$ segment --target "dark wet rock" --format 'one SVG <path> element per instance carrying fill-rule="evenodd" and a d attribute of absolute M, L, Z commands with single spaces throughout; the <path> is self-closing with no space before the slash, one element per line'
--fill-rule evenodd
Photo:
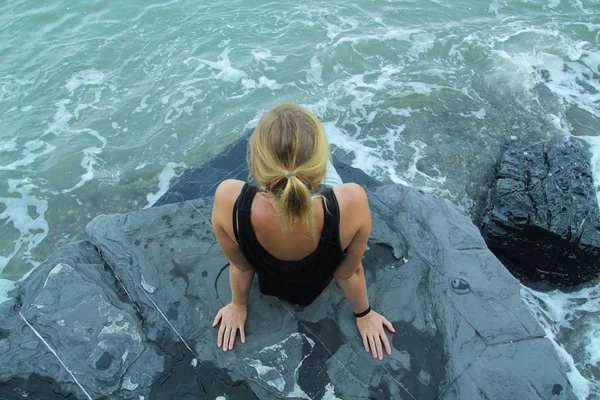
<path fill-rule="evenodd" d="M 556 285 L 576 285 L 597 277 L 600 272 L 600 224 L 598 206 L 588 158 L 583 153 L 582 146 L 577 143 L 565 142 L 561 143 L 551 142 L 525 146 L 514 146 L 505 152 L 500 161 L 495 182 L 488 197 L 487 212 L 481 222 L 481 232 L 488 246 L 515 275 L 527 282 L 544 282 Z"/>
<path fill-rule="evenodd" d="M 218 309 L 231 300 L 228 263 L 210 229 L 212 197 L 203 197 L 126 214 L 97 216 L 86 228 L 91 244 L 83 241 L 59 249 L 24 282 L 19 299 L 0 305 L 0 397 L 13 398 L 23 389 L 29 398 L 59 398 L 56 393 L 82 398 L 114 399 L 212 399 L 221 394 L 230 399 L 468 399 L 475 398 L 508 399 L 575 398 L 554 348 L 521 299 L 519 284 L 490 252 L 470 218 L 449 202 L 399 185 L 382 186 L 350 167 L 343 167 L 367 189 L 372 210 L 373 233 L 363 260 L 371 305 L 392 321 L 398 332 L 390 337 L 394 352 L 380 362 L 364 351 L 350 306 L 334 281 L 312 305 L 302 307 L 260 294 L 255 281 L 251 290 L 246 344 L 236 343 L 235 350 L 224 352 L 216 347 L 216 330 L 210 326 Z M 188 181 L 189 185 L 211 188 L 222 178 L 217 169 L 206 174 L 214 181 Z M 222 170 L 236 170 L 245 159 L 226 157 Z M 181 196 L 183 183 L 174 188 Z"/>
<path fill-rule="evenodd" d="M 210 160 L 200 168 L 194 168 L 185 170 L 181 176 L 174 182 L 166 193 L 157 200 L 154 206 L 158 206 L 168 204 L 214 195 L 217 186 L 219 182 L 225 179 L 230 179 L 247 180 L 249 173 L 245 160 L 246 160 L 247 143 L 250 132 L 248 132 L 239 139 L 229 145 L 217 156 Z"/>

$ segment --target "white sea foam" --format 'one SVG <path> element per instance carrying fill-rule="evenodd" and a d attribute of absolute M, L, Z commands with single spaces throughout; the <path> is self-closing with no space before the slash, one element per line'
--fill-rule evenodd
<path fill-rule="evenodd" d="M 492 49 L 490 53 L 494 58 L 494 68 L 488 76 L 493 86 L 516 95 L 518 100 L 527 100 L 535 96 L 534 85 L 543 84 L 557 96 L 557 104 L 563 103 L 575 106 L 595 116 L 600 116 L 600 81 L 594 78 L 600 64 L 600 52 L 587 42 L 566 37 L 554 30 L 535 28 L 524 28 L 494 39 L 488 44 Z M 510 42 L 510 52 L 505 48 L 495 49 L 496 43 Z M 564 122 L 550 121 L 564 131 Z"/>
<path fill-rule="evenodd" d="M 430 168 L 436 172 L 435 176 L 428 175 L 417 168 L 419 162 L 424 156 L 425 143 L 415 140 L 406 143 L 401 135 L 406 125 L 387 127 L 386 135 L 377 140 L 373 138 L 358 139 L 357 135 L 353 136 L 347 134 L 337 126 L 336 122 L 323 122 L 323 125 L 330 143 L 340 150 L 355 155 L 351 165 L 364 171 L 368 174 L 380 180 L 388 179 L 395 183 L 414 187 L 427 192 L 437 192 L 441 194 L 450 195 L 446 190 L 439 188 L 446 182 L 446 177 L 433 164 Z M 413 154 L 409 163 L 402 172 L 399 172 L 397 157 L 399 146 L 405 146 L 413 149 Z M 373 147 L 373 141 L 377 142 L 377 146 Z"/>
<path fill-rule="evenodd" d="M 258 82 L 252 79 L 248 78 L 243 78 L 241 82 L 243 87 L 248 90 L 244 95 L 248 94 L 250 90 L 254 89 L 263 88 L 267 88 L 273 91 L 281 89 L 285 86 L 276 82 L 276 81 L 268 78 L 264 76 L 258 78 Z"/>
<path fill-rule="evenodd" d="M 471 111 L 467 113 L 461 113 L 461 116 L 469 117 L 471 116 L 481 120 L 485 119 L 487 113 L 486 112 L 485 108 L 481 108 L 480 110 L 476 111 Z"/>
<path fill-rule="evenodd" d="M 65 86 L 71 95 L 81 86 L 94 85 L 98 85 L 102 84 L 105 78 L 104 73 L 95 69 L 90 69 L 76 72 L 66 81 Z"/>
<path fill-rule="evenodd" d="M 7 140 L 0 141 L 0 153 L 5 152 L 12 152 L 17 151 L 16 136 L 12 138 Z"/>
<path fill-rule="evenodd" d="M 102 89 L 101 89 L 94 91 L 94 100 L 90 103 L 80 103 L 78 104 L 73 112 L 76 119 L 78 120 L 80 117 L 80 112 L 89 108 L 96 108 L 96 105 L 101 102 Z"/>
<path fill-rule="evenodd" d="M 567 369 L 567 376 L 573 387 L 573 391 L 578 398 L 582 400 L 588 399 L 592 392 L 591 383 L 580 372 L 577 367 L 584 368 L 586 363 L 599 358 L 599 353 L 595 353 L 598 342 L 597 338 L 598 334 L 597 326 L 600 321 L 598 314 L 600 310 L 600 294 L 597 287 L 585 288 L 577 292 L 565 293 L 557 290 L 545 293 L 535 291 L 522 285 L 521 295 L 525 302 L 530 308 L 545 332 L 547 337 L 552 343 Z M 593 353 L 583 355 L 578 353 L 578 361 L 565 349 L 565 345 L 558 338 L 562 329 L 567 329 L 577 336 L 576 341 L 584 341 L 588 343 L 585 348 Z M 581 319 L 585 318 L 590 315 L 594 321 L 579 327 Z M 600 394 L 600 387 L 594 389 L 595 396 Z"/>
<path fill-rule="evenodd" d="M 281 63 L 285 60 L 286 56 L 273 56 L 270 50 L 265 49 L 261 47 L 260 47 L 253 49 L 251 52 L 255 60 L 261 62 L 269 61 L 273 61 L 277 63 Z"/>
<path fill-rule="evenodd" d="M 81 131 L 93 136 L 101 142 L 102 147 L 87 147 L 82 150 L 83 154 L 81 165 L 86 171 L 81 176 L 79 181 L 72 187 L 61 191 L 64 193 L 69 193 L 83 186 L 87 182 L 91 181 L 94 177 L 101 160 L 99 156 L 101 154 L 107 143 L 106 139 L 100 135 L 99 135 L 97 131 L 90 129 L 85 129 Z"/>
<path fill-rule="evenodd" d="M 186 163 L 179 163 L 169 162 L 158 175 L 158 191 L 155 193 L 151 193 L 147 195 L 148 204 L 144 206 L 144 209 L 148 208 L 155 204 L 158 199 L 168 190 L 172 177 L 178 177 L 182 174 L 179 174 L 174 170 L 179 169 L 183 169 L 187 168 Z"/>
<path fill-rule="evenodd" d="M 550 79 L 546 84 L 554 93 L 567 102 L 572 104 L 596 116 L 600 116 L 600 82 L 596 79 L 592 79 L 595 73 L 587 66 L 579 62 L 566 62 L 557 56 L 544 56 L 541 64 L 536 67 L 543 68 L 550 72 Z M 585 86 L 581 84 L 585 82 Z"/>
<path fill-rule="evenodd" d="M 150 96 L 151 95 L 146 95 L 141 99 L 139 107 L 138 105 L 133 112 L 133 113 L 137 113 L 141 112 L 147 108 L 148 108 L 148 106 L 147 101 Z M 163 102 L 163 104 L 166 104 L 168 102 L 168 98 L 166 102 Z"/>
<path fill-rule="evenodd" d="M 193 110 L 193 106 L 196 101 L 198 95 L 202 94 L 201 90 L 190 89 L 183 92 L 183 98 L 178 100 L 172 104 L 170 109 L 167 113 L 164 120 L 165 124 L 169 124 L 180 117 L 184 112 L 191 116 Z M 191 105 L 187 105 L 183 106 L 191 99 L 192 99 Z"/>
<path fill-rule="evenodd" d="M 259 110 L 253 118 L 247 122 L 243 129 L 244 131 L 253 130 L 257 125 L 265 110 Z"/>
<path fill-rule="evenodd" d="M 5 209 L 0 215 L 0 220 L 6 219 L 5 225 L 12 224 L 13 228 L 19 231 L 19 237 L 13 244 L 12 250 L 8 256 L 3 256 L 0 260 L 0 271 L 4 270 L 9 261 L 17 254 L 22 254 L 22 259 L 35 267 L 39 263 L 33 260 L 31 252 L 39 243 L 46 238 L 49 228 L 45 217 L 48 207 L 48 201 L 37 198 L 33 193 L 37 188 L 28 177 L 22 179 L 8 179 L 8 193 L 19 195 L 15 197 L 0 197 L 0 203 L 5 204 Z"/>
<path fill-rule="evenodd" d="M 325 392 L 321 400 L 342 400 L 335 395 L 335 390 L 334 386 L 330 383 L 328 383 L 325 388 Z"/>
<path fill-rule="evenodd" d="M 592 155 L 590 163 L 594 185 L 596 192 L 597 203 L 600 208 L 600 136 L 579 136 L 578 138 L 585 140 L 589 144 Z"/>
<path fill-rule="evenodd" d="M 415 29 L 402 29 L 384 28 L 382 32 L 373 34 L 363 35 L 352 37 L 346 36 L 339 38 L 334 44 L 334 48 L 345 43 L 351 43 L 356 44 L 364 42 L 383 42 L 391 40 L 405 41 L 410 42 L 411 40 L 411 35 L 421 33 L 421 30 Z"/>
<path fill-rule="evenodd" d="M 561 0 L 549 0 L 548 3 L 548 7 L 551 8 L 555 8 L 559 6 L 561 2 Z"/>
<path fill-rule="evenodd" d="M 417 166 L 419 161 L 424 157 L 424 151 L 427 145 L 420 141 L 416 140 L 409 143 L 409 144 L 414 150 L 412 160 L 403 176 L 413 182 L 417 176 L 423 178 L 427 181 L 436 182 L 442 184 L 446 181 L 446 177 L 441 175 L 440 171 L 434 165 L 434 169 L 438 174 L 438 176 L 434 177 L 428 175 L 419 170 Z"/>
<path fill-rule="evenodd" d="M 310 67 L 307 72 L 306 78 L 307 84 L 313 84 L 322 85 L 323 81 L 322 80 L 322 76 L 323 68 L 321 63 L 317 56 L 318 55 L 313 55 L 310 61 Z"/>
<path fill-rule="evenodd" d="M 178 83 L 178 88 L 173 92 L 160 98 L 163 105 L 169 104 L 171 97 L 175 96 L 179 98 L 169 105 L 169 109 L 164 119 L 164 123 L 171 124 L 182 116 L 184 112 L 189 115 L 192 115 L 195 103 L 201 102 L 206 99 L 207 95 L 204 90 L 197 87 L 196 83 L 200 80 L 195 78 Z"/>
<path fill-rule="evenodd" d="M 53 133 L 51 134 L 60 135 L 65 132 L 69 132 L 69 123 L 74 116 L 67 110 L 66 105 L 71 103 L 71 99 L 63 99 L 55 103 L 58 109 L 54 116 L 53 121 L 48 124 L 48 127 L 43 135 Z"/>
<path fill-rule="evenodd" d="M 7 165 L 0 166 L 0 170 L 17 170 L 18 168 L 32 164 L 35 160 L 44 155 L 50 153 L 55 150 L 55 146 L 41 140 L 37 139 L 25 143 L 24 148 L 21 153 L 22 158 Z M 8 151 L 15 151 L 13 145 L 11 144 Z"/>
<path fill-rule="evenodd" d="M 241 80 L 242 78 L 248 76 L 245 72 L 239 69 L 234 68 L 232 65 L 228 55 L 231 50 L 230 48 L 227 48 L 218 56 L 217 61 L 212 61 L 199 59 L 197 60 L 209 67 L 210 69 L 218 71 L 216 74 L 213 74 L 213 78 L 222 81 L 235 83 Z"/>
<path fill-rule="evenodd" d="M 9 300 L 8 293 L 10 291 L 14 289 L 16 285 L 16 282 L 0 278 L 0 304 L 8 300 Z M 0 256 L 0 265 L 6 265 L 8 262 L 10 260 L 4 257 Z"/>
<path fill-rule="evenodd" d="M 422 54 L 426 53 L 432 49 L 433 49 L 435 43 L 436 37 L 433 33 L 420 33 L 412 36 L 412 46 L 408 53 L 411 57 L 417 57 Z"/>
<path fill-rule="evenodd" d="M 327 121 L 322 123 L 329 141 L 332 144 L 337 148 L 347 153 L 354 153 L 354 159 L 351 166 L 360 168 L 368 174 L 374 176 L 381 176 L 382 171 L 388 171 L 392 162 L 383 160 L 379 153 L 379 149 L 365 146 L 360 140 L 346 134 L 337 126 L 336 121 Z"/>
<path fill-rule="evenodd" d="M 398 108 L 390 107 L 386 110 L 392 115 L 406 117 L 410 117 L 414 111 L 417 111 L 409 107 L 400 109 Z"/>

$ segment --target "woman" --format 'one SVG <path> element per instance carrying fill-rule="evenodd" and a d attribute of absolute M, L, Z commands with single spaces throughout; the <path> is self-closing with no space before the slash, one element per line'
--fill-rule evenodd
<path fill-rule="evenodd" d="M 328 142 L 320 122 L 305 108 L 291 104 L 281 104 L 265 114 L 260 120 L 249 141 L 248 163 L 253 177 L 264 189 L 236 180 L 224 180 L 216 190 L 212 219 L 213 230 L 224 253 L 230 260 L 230 280 L 233 300 L 218 312 L 212 326 L 220 325 L 217 344 L 225 351 L 232 350 L 238 329 L 245 344 L 245 325 L 249 292 L 254 275 L 258 275 L 261 293 L 276 296 L 296 304 L 309 305 L 322 291 L 334 277 L 354 310 L 357 325 L 366 351 L 381 360 L 384 347 L 387 354 L 391 354 L 390 345 L 383 326 L 394 332 L 392 324 L 384 317 L 371 309 L 368 301 L 362 259 L 370 233 L 371 219 L 366 193 L 359 185 L 350 183 L 324 188 L 321 184 L 326 175 L 330 156 Z"/>

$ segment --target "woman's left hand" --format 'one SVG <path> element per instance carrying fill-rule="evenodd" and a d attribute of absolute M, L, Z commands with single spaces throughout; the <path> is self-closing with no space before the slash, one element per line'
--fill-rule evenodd
<path fill-rule="evenodd" d="M 390 332 L 395 333 L 395 330 L 391 322 L 375 311 L 371 311 L 363 317 L 356 318 L 357 326 L 362 338 L 365 349 L 367 352 L 371 352 L 374 358 L 383 359 L 383 347 L 385 347 L 386 352 L 389 356 L 391 353 L 391 348 L 383 326 L 385 326 Z"/>

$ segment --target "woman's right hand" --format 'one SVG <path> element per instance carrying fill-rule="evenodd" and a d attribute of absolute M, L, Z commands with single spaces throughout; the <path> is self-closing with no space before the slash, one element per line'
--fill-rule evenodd
<path fill-rule="evenodd" d="M 225 351 L 233 349 L 238 329 L 240 332 L 241 342 L 245 344 L 245 333 L 244 328 L 247 315 L 247 305 L 237 305 L 232 302 L 220 309 L 215 318 L 212 327 L 216 327 L 220 323 L 220 327 L 218 333 L 217 345 Z"/>
<path fill-rule="evenodd" d="M 391 322 L 387 320 L 384 316 L 372 310 L 368 314 L 362 317 L 356 318 L 357 326 L 362 338 L 365 350 L 372 353 L 373 357 L 382 360 L 383 358 L 383 349 L 384 347 L 386 352 L 389 356 L 391 353 L 391 348 L 389 341 L 385 332 L 384 327 L 388 329 L 390 332 L 395 333 L 395 330 Z"/>

